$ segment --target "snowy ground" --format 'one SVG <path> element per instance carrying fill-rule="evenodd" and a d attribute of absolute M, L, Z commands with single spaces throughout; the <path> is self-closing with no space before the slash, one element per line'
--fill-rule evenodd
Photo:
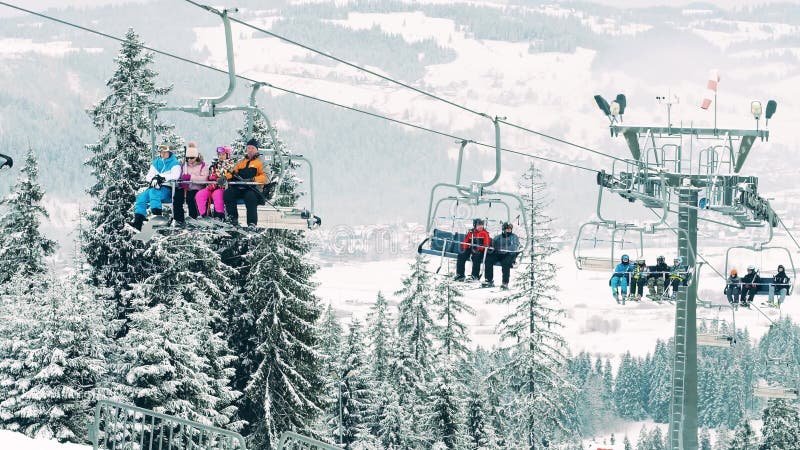
<path fill-rule="evenodd" d="M 579 271 L 575 268 L 570 252 L 561 251 L 554 258 L 560 268 L 557 277 L 560 288 L 559 298 L 564 309 L 564 334 L 573 352 L 585 351 L 614 359 L 627 351 L 641 357 L 653 350 L 657 339 L 665 340 L 672 336 L 674 323 L 674 306 L 645 300 L 637 304 L 617 305 L 610 297 L 607 273 Z M 411 258 L 386 261 L 348 264 L 340 263 L 320 269 L 316 276 L 318 294 L 326 304 L 331 302 L 340 318 L 348 319 L 351 315 L 363 320 L 374 302 L 377 292 L 381 290 L 394 305 L 400 300 L 394 294 L 401 286 L 401 278 L 407 274 Z M 492 299 L 502 295 L 495 289 L 478 289 L 465 292 L 465 296 L 477 312 L 476 316 L 466 318 L 474 344 L 489 347 L 496 345 L 499 341 L 495 326 L 507 312 L 507 306 L 491 303 Z M 756 310 L 740 310 L 736 315 L 737 328 L 747 328 L 752 336 L 760 336 L 767 331 L 770 321 Z M 715 303 L 723 303 L 722 289 L 723 283 L 711 270 L 703 269 L 700 296 Z M 730 313 L 711 309 L 698 309 L 698 317 L 709 320 L 720 319 L 730 320 Z M 705 255 L 720 271 L 724 270 L 723 249 L 706 249 Z M 795 318 L 800 317 L 800 305 L 789 296 L 781 312 Z M 761 308 L 774 321 L 780 313 L 776 310 Z M 773 261 L 763 261 L 763 268 L 773 267 Z M 672 253 L 664 250 L 665 256 Z"/>
<path fill-rule="evenodd" d="M 52 440 L 34 440 L 22 434 L 6 430 L 0 430 L 0 449 L 7 450 L 87 450 L 92 447 L 74 444 L 62 444 Z"/>

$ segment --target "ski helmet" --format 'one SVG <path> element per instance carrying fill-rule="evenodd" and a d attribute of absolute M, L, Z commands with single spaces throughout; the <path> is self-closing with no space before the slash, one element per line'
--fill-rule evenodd
<path fill-rule="evenodd" d="M 625 254 L 623 254 L 621 258 L 621 262 L 624 263 L 629 263 L 630 261 L 629 255 Z"/>
<path fill-rule="evenodd" d="M 779 273 L 781 271 L 785 271 L 785 267 L 783 265 L 779 265 L 778 268 Z"/>
<path fill-rule="evenodd" d="M 738 273 L 736 269 L 732 269 L 730 272 L 730 275 L 733 276 L 738 276 Z"/>
<path fill-rule="evenodd" d="M 503 231 L 507 229 L 509 229 L 513 230 L 513 224 L 509 222 L 504 222 L 502 225 L 502 229 Z"/>
<path fill-rule="evenodd" d="M 674 261 L 675 262 L 679 265 L 681 265 L 683 261 L 681 256 L 679 256 L 675 258 Z"/>
<path fill-rule="evenodd" d="M 643 259 L 637 259 L 636 262 L 637 265 L 644 266 L 646 263 L 647 262 Z"/>
<path fill-rule="evenodd" d="M 484 225 L 484 220 L 479 218 L 477 218 L 473 220 L 473 227 L 475 227 L 478 225 Z"/>
<path fill-rule="evenodd" d="M 755 271 L 756 269 L 754 265 L 748 265 L 747 270 L 750 271 Z"/>
<path fill-rule="evenodd" d="M 664 263 L 665 261 L 665 257 L 663 255 L 659 255 L 657 259 L 657 263 Z"/>

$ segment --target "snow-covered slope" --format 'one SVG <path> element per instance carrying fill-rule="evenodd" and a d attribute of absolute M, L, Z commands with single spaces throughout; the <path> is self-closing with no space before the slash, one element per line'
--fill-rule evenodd
<path fill-rule="evenodd" d="M 86 450 L 91 449 L 91 446 L 86 446 L 66 443 L 62 444 L 54 440 L 32 439 L 22 434 L 6 430 L 0 430 L 0 449 L 7 450 Z"/>
<path fill-rule="evenodd" d="M 607 273 L 577 271 L 570 253 L 562 251 L 555 256 L 555 261 L 561 268 L 556 275 L 560 288 L 558 297 L 564 310 L 563 333 L 573 353 L 584 351 L 614 359 L 628 351 L 640 357 L 652 352 L 658 339 L 666 340 L 673 335 L 674 319 L 674 304 L 658 304 L 648 300 L 623 306 L 615 303 L 611 298 Z M 398 300 L 393 293 L 400 288 L 401 278 L 407 274 L 411 259 L 398 259 L 387 261 L 345 264 L 341 263 L 321 268 L 315 279 L 320 283 L 317 292 L 323 302 L 332 304 L 340 317 L 347 320 L 351 315 L 363 320 L 374 302 L 377 292 L 382 291 L 390 302 L 396 304 Z M 467 319 L 473 344 L 489 347 L 500 343 L 495 326 L 507 312 L 507 306 L 492 303 L 492 299 L 502 295 L 497 289 L 478 289 L 465 291 L 465 297 L 478 314 Z M 760 337 L 769 329 L 770 321 L 778 317 L 778 310 L 763 308 L 764 316 L 756 310 L 740 310 L 736 316 L 737 328 L 747 328 L 753 337 Z M 723 282 L 704 269 L 700 296 L 717 304 L 726 303 L 722 294 Z M 729 310 L 698 309 L 698 319 L 711 320 L 731 320 Z M 800 304 L 795 297 L 788 297 L 781 312 L 798 320 L 800 316 Z M 724 270 L 723 248 L 707 250 L 706 257 L 720 270 Z M 764 268 L 776 267 L 779 261 L 762 260 Z M 666 255 L 671 255 L 670 251 L 653 249 Z M 514 274 L 512 270 L 512 286 L 514 281 Z"/>

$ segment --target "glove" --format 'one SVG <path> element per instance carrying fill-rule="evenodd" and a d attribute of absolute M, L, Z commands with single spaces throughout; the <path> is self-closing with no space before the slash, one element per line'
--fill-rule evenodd
<path fill-rule="evenodd" d="M 155 176 L 150 182 L 150 187 L 153 188 L 160 189 L 161 187 L 162 182 L 163 178 L 159 176 Z"/>
<path fill-rule="evenodd" d="M 211 174 L 208 178 L 209 181 L 215 181 L 219 178 L 217 174 Z"/>
<path fill-rule="evenodd" d="M 187 181 L 191 180 L 191 175 L 187 173 L 186 173 L 181 176 L 181 178 L 182 180 Z"/>
<path fill-rule="evenodd" d="M 216 182 L 217 186 L 222 187 L 224 188 L 227 183 L 227 179 L 225 177 L 221 177 L 216 180 Z"/>

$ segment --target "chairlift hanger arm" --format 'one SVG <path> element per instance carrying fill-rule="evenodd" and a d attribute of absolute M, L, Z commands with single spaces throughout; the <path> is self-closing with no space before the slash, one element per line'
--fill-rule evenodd
<path fill-rule="evenodd" d="M 0 154 L 0 159 L 4 160 L 3 161 L 1 165 L 0 163 L 0 170 L 7 168 L 9 169 L 13 167 L 13 159 L 9 156 L 4 154 Z"/>

